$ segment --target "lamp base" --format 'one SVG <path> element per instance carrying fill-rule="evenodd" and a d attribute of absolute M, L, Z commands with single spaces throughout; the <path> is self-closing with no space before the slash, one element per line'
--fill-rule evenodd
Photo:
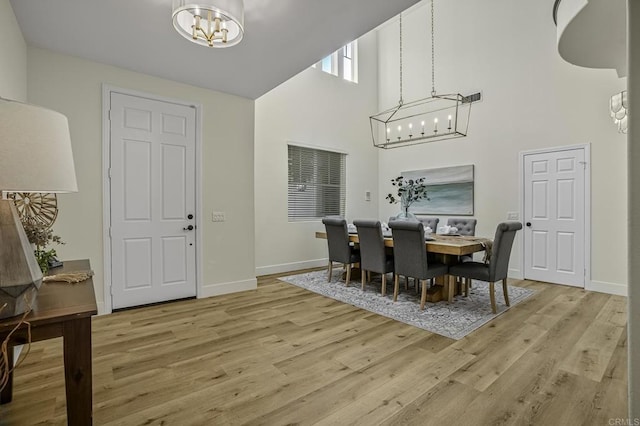
<path fill-rule="evenodd" d="M 30 307 L 42 283 L 43 276 L 25 232 L 14 204 L 12 200 L 0 200 L 0 319 L 22 314 Z"/>
<path fill-rule="evenodd" d="M 32 308 L 37 294 L 37 289 L 33 291 L 27 291 L 17 298 L 6 294 L 0 294 L 0 308 L 4 307 L 0 312 L 0 319 L 7 318 L 23 314 L 27 310 Z"/>

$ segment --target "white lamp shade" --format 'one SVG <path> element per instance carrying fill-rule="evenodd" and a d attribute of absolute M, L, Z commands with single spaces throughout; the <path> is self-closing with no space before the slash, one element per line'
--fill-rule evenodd
<path fill-rule="evenodd" d="M 77 185 L 68 122 L 65 116 L 49 109 L 0 98 L 0 190 L 12 192 L 77 192 Z"/>

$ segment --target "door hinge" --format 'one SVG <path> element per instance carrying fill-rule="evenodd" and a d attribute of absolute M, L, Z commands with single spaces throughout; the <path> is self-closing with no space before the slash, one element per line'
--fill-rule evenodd
<path fill-rule="evenodd" d="M 586 169 L 587 162 L 585 161 L 579 161 L 579 163 L 583 165 L 583 169 Z"/>
<path fill-rule="evenodd" d="M 111 239 L 112 236 L 112 229 L 110 226 L 109 229 L 108 234 Z"/>
<path fill-rule="evenodd" d="M 111 110 L 108 110 L 108 121 L 111 121 Z"/>

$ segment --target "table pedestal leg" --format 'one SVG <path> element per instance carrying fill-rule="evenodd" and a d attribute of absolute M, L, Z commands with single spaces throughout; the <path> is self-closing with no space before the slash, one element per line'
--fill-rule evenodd
<path fill-rule="evenodd" d="M 91 317 L 63 322 L 63 331 L 65 384 L 67 407 L 67 422 L 69 426 L 80 425 L 86 426 L 92 424 L 92 368 L 91 321 Z"/>
<path fill-rule="evenodd" d="M 448 275 L 448 290 L 447 299 L 449 303 L 453 302 L 454 295 L 456 291 L 456 277 L 452 275 Z"/>

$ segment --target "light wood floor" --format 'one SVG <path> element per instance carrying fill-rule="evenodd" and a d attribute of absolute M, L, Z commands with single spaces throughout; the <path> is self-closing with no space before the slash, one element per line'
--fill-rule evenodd
<path fill-rule="evenodd" d="M 259 278 L 258 291 L 144 308 L 93 318 L 94 423 L 98 425 L 203 425 L 247 424 L 400 425 L 609 425 L 609 419 L 627 418 L 627 385 L 626 298 L 529 281 L 510 282 L 538 290 L 535 295 L 460 341 L 442 337 L 294 287 L 271 276 Z M 0 407 L 0 425 L 66 424 L 61 340 L 36 343 L 15 376 L 13 403 Z"/>

